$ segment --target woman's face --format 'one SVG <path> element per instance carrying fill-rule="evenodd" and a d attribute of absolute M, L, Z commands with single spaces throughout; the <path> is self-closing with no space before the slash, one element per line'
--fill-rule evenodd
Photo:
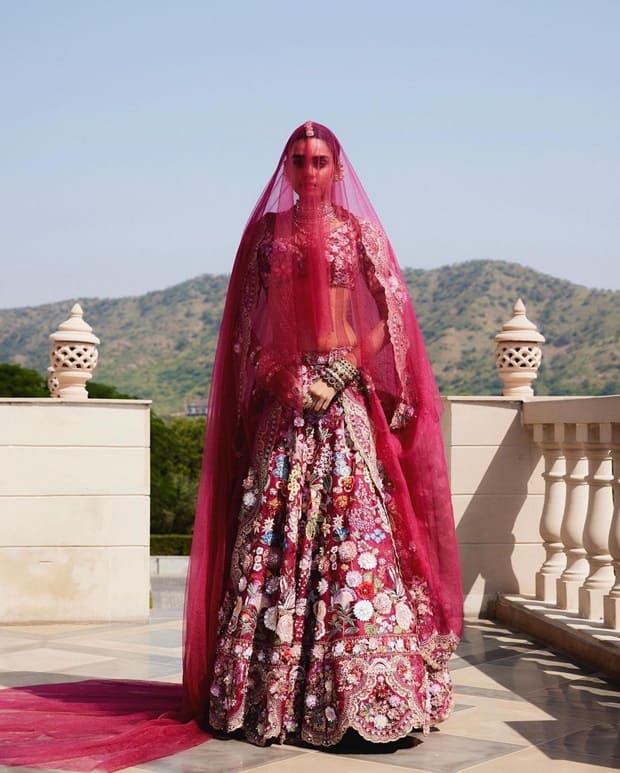
<path fill-rule="evenodd" d="M 303 199 L 311 198 L 322 199 L 326 197 L 334 178 L 335 166 L 333 156 L 326 141 L 316 138 L 303 138 L 294 142 L 290 150 L 286 163 L 286 175 L 294 190 Z"/>

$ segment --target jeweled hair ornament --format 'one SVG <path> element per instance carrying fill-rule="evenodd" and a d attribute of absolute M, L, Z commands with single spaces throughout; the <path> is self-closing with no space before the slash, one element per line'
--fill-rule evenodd
<path fill-rule="evenodd" d="M 312 121 L 308 121 L 304 123 L 305 129 L 305 133 L 306 137 L 311 138 L 309 137 L 314 137 L 314 127 Z"/>

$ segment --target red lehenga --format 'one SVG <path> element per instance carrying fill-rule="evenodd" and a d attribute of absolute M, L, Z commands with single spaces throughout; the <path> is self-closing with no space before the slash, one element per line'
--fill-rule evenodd
<path fill-rule="evenodd" d="M 217 652 L 210 694 L 210 725 L 226 732 L 243 728 L 248 739 L 259 744 L 270 738 L 300 737 L 309 744 L 335 744 L 350 727 L 371 741 L 387 741 L 446 718 L 451 706 L 451 683 L 446 661 L 456 642 L 453 634 L 441 635 L 434 624 L 428 582 L 421 576 L 405 587 L 393 535 L 399 519 L 382 460 L 377 456 L 368 407 L 370 382 L 348 386 L 321 415 L 271 401 L 259 418 L 250 469 L 243 482 L 242 502 L 227 591 L 220 611 Z M 345 286 L 365 278 L 356 276 L 358 244 L 350 236 L 350 224 L 344 223 L 328 239 L 334 257 L 332 281 Z M 323 366 L 342 354 L 341 349 L 325 353 L 306 352 L 298 372 L 303 392 L 320 376 Z"/>
<path fill-rule="evenodd" d="M 244 233 L 231 279 L 213 379 L 204 462 L 188 584 L 184 681 L 188 704 L 213 728 L 229 732 L 240 729 L 254 743 L 298 738 L 315 745 L 334 745 L 350 727 L 371 741 L 389 741 L 447 718 L 453 702 L 447 664 L 462 629 L 460 573 L 439 420 L 440 401 L 408 293 L 387 238 L 335 136 L 319 124 L 307 124 L 294 131 Z M 344 355 L 359 367 L 359 376 L 338 393 L 324 412 L 304 408 L 304 396 L 330 363 Z M 299 165 L 319 165 L 323 156 L 333 157 L 338 171 L 310 218 L 287 165 L 297 156 Z M 304 151 L 305 138 L 323 141 Z"/>

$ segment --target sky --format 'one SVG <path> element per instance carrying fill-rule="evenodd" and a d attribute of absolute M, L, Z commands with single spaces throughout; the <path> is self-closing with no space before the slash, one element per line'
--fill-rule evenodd
<path fill-rule="evenodd" d="M 512 261 L 587 286 L 620 290 L 620 0 L 340 0 L 336 2 L 147 0 L 0 0 L 0 309 L 57 301 L 133 295 L 167 287 L 205 273 L 229 273 L 243 227 L 293 128 L 309 119 L 324 123 L 338 135 L 390 237 L 402 266 L 430 268 L 477 258 Z"/>

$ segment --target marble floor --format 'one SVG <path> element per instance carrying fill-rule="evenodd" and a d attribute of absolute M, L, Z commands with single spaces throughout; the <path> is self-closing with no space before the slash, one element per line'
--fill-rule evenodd
<path fill-rule="evenodd" d="M 620 769 L 620 695 L 617 685 L 514 632 L 487 620 L 470 620 L 452 665 L 457 707 L 450 719 L 427 737 L 414 733 L 401 744 L 367 748 L 345 747 L 331 752 L 275 745 L 260 749 L 238 740 L 212 740 L 190 750 L 128 770 L 132 773 L 229 773 L 245 771 L 272 773 L 392 773 L 405 770 L 437 773 L 538 771 L 604 771 Z M 179 681 L 181 676 L 181 621 L 179 608 L 155 608 L 148 624 L 34 625 L 0 627 L 0 687 L 97 677 Z M 0 766 L 0 770 L 24 773 L 33 769 Z"/>

